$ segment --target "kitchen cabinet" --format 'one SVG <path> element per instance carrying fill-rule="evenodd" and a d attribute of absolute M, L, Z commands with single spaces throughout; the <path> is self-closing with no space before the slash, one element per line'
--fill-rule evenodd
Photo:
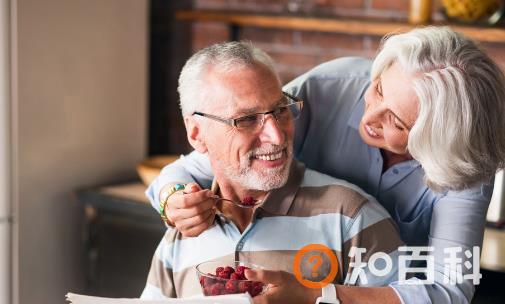
<path fill-rule="evenodd" d="M 140 181 L 135 182 L 99 187 L 77 191 L 76 195 L 78 202 L 84 205 L 85 226 L 83 228 L 83 240 L 86 250 L 85 254 L 86 266 L 86 294 L 110 297 L 139 297 L 145 285 L 153 254 L 166 229 L 157 212 L 153 209 L 144 195 L 145 187 Z"/>

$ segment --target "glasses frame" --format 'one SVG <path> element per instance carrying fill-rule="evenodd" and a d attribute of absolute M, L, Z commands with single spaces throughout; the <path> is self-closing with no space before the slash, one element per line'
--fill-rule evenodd
<path fill-rule="evenodd" d="M 246 117 L 253 115 L 263 115 L 263 119 L 260 126 L 263 126 L 265 119 L 266 115 L 272 114 L 278 122 L 277 118 L 274 113 L 281 107 L 288 107 L 292 105 L 299 104 L 300 106 L 300 112 L 303 108 L 303 101 L 302 99 L 283 91 L 281 93 L 292 101 L 285 105 L 279 106 L 274 109 L 270 111 L 250 114 L 235 118 L 224 118 L 210 114 L 205 113 L 196 111 L 191 114 L 196 115 L 204 117 L 226 124 L 235 128 L 241 131 L 241 128 L 237 127 L 237 121 Z"/>

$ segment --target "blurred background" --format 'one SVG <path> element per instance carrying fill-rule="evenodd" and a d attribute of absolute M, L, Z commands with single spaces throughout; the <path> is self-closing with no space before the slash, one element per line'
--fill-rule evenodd
<path fill-rule="evenodd" d="M 213 43 L 235 39 L 252 41 L 272 56 L 284 83 L 325 61 L 344 56 L 373 57 L 382 37 L 389 32 L 409 29 L 416 24 L 448 24 L 478 41 L 501 66 L 505 69 L 505 31 L 502 1 L 397 0 L 126 0 L 0 0 L 0 205 L 0 304 L 65 303 L 64 296 L 68 291 L 112 297 L 138 297 L 144 286 L 152 255 L 164 229 L 159 217 L 143 195 L 145 184 L 159 172 L 159 168 L 189 150 L 179 109 L 176 88 L 178 75 L 185 61 L 194 51 Z M 499 288 L 505 278 L 505 240 L 503 228 L 502 177 L 500 172 L 497 178 L 482 257 L 482 280 L 473 303 L 504 303 Z"/>

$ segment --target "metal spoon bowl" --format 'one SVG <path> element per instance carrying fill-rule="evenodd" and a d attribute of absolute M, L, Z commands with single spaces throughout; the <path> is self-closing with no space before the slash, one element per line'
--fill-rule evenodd
<path fill-rule="evenodd" d="M 232 203 L 239 207 L 249 209 L 247 208 L 252 208 L 264 202 L 262 200 L 258 200 L 253 203 L 255 204 L 243 204 L 243 202 L 236 201 L 224 198 L 218 196 L 214 196 L 214 199 L 218 200 L 227 201 Z"/>

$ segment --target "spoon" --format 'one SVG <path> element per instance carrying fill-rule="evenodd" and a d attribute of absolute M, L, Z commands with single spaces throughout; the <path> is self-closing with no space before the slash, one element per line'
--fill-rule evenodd
<path fill-rule="evenodd" d="M 246 197 L 241 201 L 236 201 L 229 199 L 223 198 L 216 195 L 216 196 L 212 197 L 217 200 L 227 201 L 232 203 L 239 207 L 244 208 L 252 208 L 262 203 L 264 202 L 261 200 L 255 200 L 254 198 L 250 197 Z"/>

